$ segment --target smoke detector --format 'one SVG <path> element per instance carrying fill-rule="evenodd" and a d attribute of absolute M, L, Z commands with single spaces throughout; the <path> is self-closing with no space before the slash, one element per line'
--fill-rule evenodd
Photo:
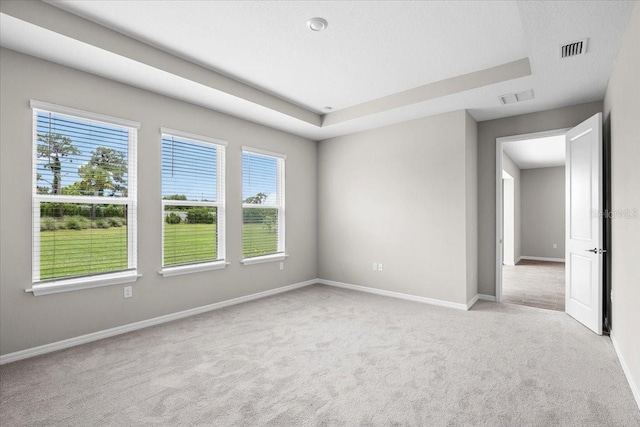
<path fill-rule="evenodd" d="M 318 32 L 323 30 L 328 26 L 328 22 L 323 18 L 317 17 L 313 17 L 315 18 L 312 18 L 307 21 L 307 25 L 309 29 L 315 32 Z"/>
<path fill-rule="evenodd" d="M 586 37 L 585 39 L 573 42 L 560 46 L 560 57 L 565 58 L 582 55 L 586 53 L 588 39 Z"/>

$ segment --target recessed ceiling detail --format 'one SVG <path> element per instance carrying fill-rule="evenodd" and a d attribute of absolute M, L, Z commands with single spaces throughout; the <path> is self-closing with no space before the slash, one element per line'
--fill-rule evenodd
<path fill-rule="evenodd" d="M 528 57 L 519 60 L 478 71 L 432 83 L 421 86 L 330 113 L 324 119 L 323 126 L 330 125 L 379 113 L 389 110 L 401 108 L 431 100 L 456 94 L 460 94 L 476 88 L 508 82 L 531 75 L 531 69 Z"/>
<path fill-rule="evenodd" d="M 43 1 L 0 1 L 0 44 L 6 48 L 129 85 L 162 94 L 311 139 L 320 140 L 465 108 L 477 121 L 481 121 L 601 100 L 634 3 L 625 1 L 558 2 L 540 1 L 514 2 L 454 2 L 376 1 L 336 2 L 316 1 L 294 2 L 264 1 L 259 2 L 109 1 L 47 0 Z M 589 34 L 589 54 L 576 61 L 558 61 L 558 47 L 567 40 L 583 40 L 582 46 L 566 52 L 586 52 L 585 34 Z M 303 24 L 312 16 L 328 18 L 333 28 L 320 37 Z M 529 102 L 502 103 L 503 94 Z M 495 26 L 496 15 L 501 17 L 501 26 Z M 313 23 L 314 30 L 329 24 Z"/>

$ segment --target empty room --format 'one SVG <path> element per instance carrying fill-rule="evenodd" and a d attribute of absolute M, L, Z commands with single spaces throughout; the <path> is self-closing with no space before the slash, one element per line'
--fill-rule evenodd
<path fill-rule="evenodd" d="M 640 142 L 640 6 L 638 1 L 11 1 L 0 0 L 0 426 L 640 426 Z"/>

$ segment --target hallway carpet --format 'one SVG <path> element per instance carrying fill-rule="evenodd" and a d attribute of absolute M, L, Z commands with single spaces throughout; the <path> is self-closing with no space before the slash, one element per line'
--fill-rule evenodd
<path fill-rule="evenodd" d="M 0 426 L 24 426 L 440 426 L 640 426 L 640 414 L 608 336 L 597 336 L 563 313 L 513 305 L 479 302 L 468 312 L 317 285 L 234 306 L 0 367 Z"/>

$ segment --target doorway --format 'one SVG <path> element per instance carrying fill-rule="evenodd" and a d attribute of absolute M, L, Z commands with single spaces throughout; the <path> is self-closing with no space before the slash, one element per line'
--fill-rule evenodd
<path fill-rule="evenodd" d="M 497 269 L 496 299 L 503 302 L 559 311 L 565 311 L 565 156 L 565 135 L 568 129 L 559 129 L 551 131 L 501 138 L 497 142 L 497 162 L 500 180 L 497 212 L 501 214 L 498 220 L 501 231 L 498 244 L 500 265 Z"/>
<path fill-rule="evenodd" d="M 607 311 L 611 301 L 603 295 L 604 272 L 608 270 L 607 260 L 608 248 L 604 234 L 603 205 L 605 184 L 603 170 L 607 170 L 606 163 L 607 156 L 603 154 L 603 136 L 602 113 L 598 113 L 570 129 L 562 129 L 496 139 L 496 301 L 504 300 L 503 253 L 504 247 L 503 224 L 503 191 L 502 172 L 504 168 L 514 178 L 516 213 L 518 208 L 518 175 L 523 170 L 514 167 L 515 173 L 507 170 L 510 158 L 504 154 L 509 143 L 520 144 L 527 140 L 535 140 L 529 153 L 533 155 L 534 164 L 537 155 L 547 151 L 540 149 L 545 138 L 559 137 L 565 142 L 564 155 L 565 167 L 564 180 L 554 184 L 548 183 L 540 187 L 534 197 L 534 202 L 526 206 L 527 211 L 537 209 L 537 215 L 542 216 L 552 209 L 552 203 L 538 200 L 544 189 L 556 188 L 565 194 L 565 227 L 564 238 L 548 238 L 544 231 L 550 231 L 550 225 L 538 228 L 533 239 L 523 238 L 523 242 L 539 241 L 547 251 L 549 243 L 555 240 L 564 244 L 561 251 L 558 243 L 552 243 L 552 248 L 565 256 L 565 312 L 600 336 L 603 332 L 603 313 Z M 516 264 L 525 257 L 522 246 L 518 241 L 518 213 L 515 214 L 515 245 Z M 560 262 L 563 260 L 546 257 L 528 256 L 530 261 L 541 261 Z M 531 222 L 523 228 L 528 231 L 534 228 Z M 542 176 L 551 175 L 546 170 Z"/>

